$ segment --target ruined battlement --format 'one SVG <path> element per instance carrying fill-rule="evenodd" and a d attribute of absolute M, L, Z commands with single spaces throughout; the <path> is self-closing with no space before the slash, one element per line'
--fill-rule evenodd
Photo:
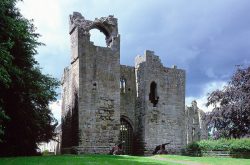
<path fill-rule="evenodd" d="M 71 35 L 76 28 L 78 28 L 82 31 L 82 35 L 86 36 L 90 36 L 90 35 L 89 31 L 92 29 L 97 29 L 101 32 L 106 36 L 105 40 L 106 40 L 107 47 L 112 47 L 112 42 L 113 42 L 117 39 L 115 38 L 119 38 L 117 18 L 114 18 L 114 16 L 110 15 L 107 17 L 95 18 L 95 20 L 94 21 L 86 20 L 81 14 L 77 12 L 73 12 L 73 15 L 70 15 L 69 24 L 69 34 Z"/>
<path fill-rule="evenodd" d="M 157 63 L 158 65 L 162 65 L 161 60 L 160 61 L 159 56 L 155 55 L 154 52 L 155 51 L 147 50 L 144 52 L 144 55 L 140 55 L 136 56 L 135 61 L 135 66 L 137 67 L 141 64 L 146 62 L 149 63 Z"/>

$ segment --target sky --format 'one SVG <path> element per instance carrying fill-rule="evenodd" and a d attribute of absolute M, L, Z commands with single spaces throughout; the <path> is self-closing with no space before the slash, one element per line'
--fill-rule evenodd
<path fill-rule="evenodd" d="M 167 67 L 174 65 L 186 71 L 186 105 L 190 105 L 192 100 L 197 100 L 198 107 L 206 111 L 212 110 L 205 106 L 207 94 L 217 89 L 222 89 L 230 79 L 235 70 L 237 65 L 250 66 L 250 0 L 244 0 L 159 0 L 68 0 L 24 0 L 16 5 L 24 16 L 29 19 L 33 19 L 34 23 L 37 28 L 37 32 L 41 34 L 40 41 L 47 45 L 38 48 L 38 54 L 36 58 L 42 69 L 43 73 L 48 74 L 60 80 L 65 67 L 69 66 L 70 62 L 69 15 L 76 11 L 81 13 L 86 19 L 91 20 L 110 15 L 114 15 L 118 20 L 119 33 L 121 36 L 121 64 L 129 65 L 133 66 L 135 56 L 144 54 L 144 50 L 153 50 L 160 58 L 163 64 Z M 103 46 L 106 37 L 96 29 L 91 32 L 91 39 L 97 45 Z M 57 101 L 50 104 L 52 111 L 57 119 L 60 121 L 61 105 L 60 95 Z"/>

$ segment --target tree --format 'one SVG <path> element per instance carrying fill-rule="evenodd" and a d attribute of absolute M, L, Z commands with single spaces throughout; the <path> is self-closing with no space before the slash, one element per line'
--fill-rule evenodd
<path fill-rule="evenodd" d="M 217 138 L 223 137 L 228 138 L 240 138 L 250 133 L 250 67 L 244 68 L 238 67 L 235 73 L 232 78 L 229 82 L 227 86 L 225 86 L 223 90 L 217 90 L 211 93 L 208 98 L 207 106 L 211 105 L 214 107 L 212 112 L 208 113 L 208 125 L 214 136 Z"/>
<path fill-rule="evenodd" d="M 0 106 L 0 142 L 1 144 L 4 134 L 4 125 L 3 127 L 4 120 L 5 122 L 8 121 L 9 118 L 2 109 Z"/>
<path fill-rule="evenodd" d="M 55 90 L 59 84 L 57 80 L 47 75 L 42 74 L 37 62 L 33 56 L 37 53 L 36 49 L 41 43 L 37 41 L 39 34 L 35 33 L 35 28 L 31 21 L 28 20 L 23 17 L 15 6 L 18 0 L 1 0 L 0 3 L 0 125 L 0 149 L 0 155 L 32 155 L 36 153 L 37 143 L 50 140 L 55 135 L 54 130 L 57 124 L 56 120 L 48 107 L 49 102 L 54 101 L 57 95 Z"/>

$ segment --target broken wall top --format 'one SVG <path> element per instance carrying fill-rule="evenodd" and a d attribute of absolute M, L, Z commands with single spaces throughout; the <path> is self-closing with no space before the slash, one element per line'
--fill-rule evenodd
<path fill-rule="evenodd" d="M 78 12 L 73 12 L 73 15 L 70 15 L 69 26 L 69 33 L 71 34 L 74 30 L 77 27 L 83 30 L 83 34 L 86 35 L 90 35 L 89 32 L 89 31 L 93 29 L 97 29 L 101 31 L 106 37 L 106 42 L 107 46 L 110 46 L 111 43 L 114 39 L 115 38 L 119 36 L 118 31 L 118 27 L 117 18 L 114 18 L 114 16 L 110 15 L 107 17 L 95 18 L 95 21 L 87 20 Z"/>

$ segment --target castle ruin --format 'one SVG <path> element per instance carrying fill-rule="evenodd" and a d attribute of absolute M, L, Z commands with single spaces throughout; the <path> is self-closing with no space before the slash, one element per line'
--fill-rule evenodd
<path fill-rule="evenodd" d="M 197 131 L 192 128 L 194 123 L 189 121 L 197 114 L 185 111 L 185 71 L 176 67 L 170 68 L 164 67 L 159 58 L 154 52 L 148 50 L 142 55 L 136 57 L 135 62 L 135 66 L 130 66 L 120 65 L 120 36 L 118 32 L 118 26 L 117 19 L 112 16 L 102 17 L 93 21 L 87 20 L 79 13 L 75 12 L 70 16 L 69 25 L 69 31 L 71 43 L 71 61 L 70 66 L 64 69 L 64 73 L 62 79 L 62 140 L 61 145 L 62 153 L 108 153 L 111 147 L 119 142 L 124 141 L 124 150 L 126 154 L 132 154 L 139 155 L 151 153 L 155 146 L 163 143 L 170 142 L 168 149 L 172 152 L 178 152 L 186 146 L 187 142 L 191 142 L 192 130 Z M 97 29 L 105 35 L 107 47 L 96 46 L 90 40 L 90 29 Z"/>

